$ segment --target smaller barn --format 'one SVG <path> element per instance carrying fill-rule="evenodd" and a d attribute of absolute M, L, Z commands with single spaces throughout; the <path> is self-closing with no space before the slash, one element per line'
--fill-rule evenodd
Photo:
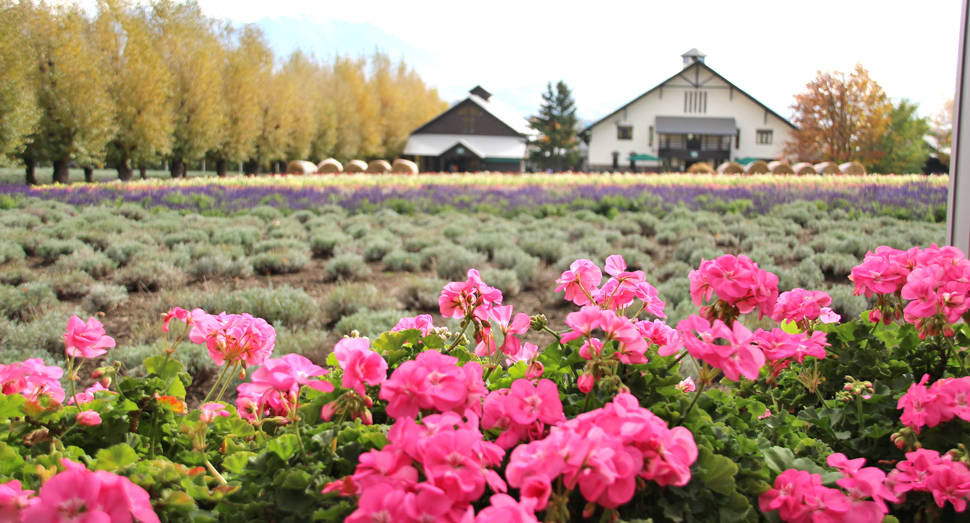
<path fill-rule="evenodd" d="M 421 172 L 462 172 L 485 171 L 522 172 L 525 166 L 528 140 L 536 133 L 528 126 L 528 122 L 511 107 L 495 99 L 493 95 L 480 86 L 470 89 L 468 98 L 455 104 L 439 116 L 412 132 L 401 156 L 415 162 Z"/>

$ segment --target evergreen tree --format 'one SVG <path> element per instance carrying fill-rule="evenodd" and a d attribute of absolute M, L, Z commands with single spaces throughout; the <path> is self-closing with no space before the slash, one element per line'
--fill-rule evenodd
<path fill-rule="evenodd" d="M 920 173 L 930 153 L 930 147 L 924 138 L 930 131 L 930 126 L 927 118 L 916 115 L 918 104 L 904 98 L 894 105 L 890 111 L 890 126 L 882 141 L 881 147 L 883 154 L 875 171 L 883 174 L 898 173 Z"/>
<path fill-rule="evenodd" d="M 558 172 L 567 167 L 574 167 L 579 160 L 579 152 L 577 148 L 577 118 L 575 105 L 570 88 L 561 80 L 555 85 L 555 92 L 550 81 L 547 85 L 547 90 L 542 96 L 543 102 L 538 115 L 531 118 L 531 127 L 541 133 L 532 143 L 530 160 L 541 169 L 551 168 Z"/>

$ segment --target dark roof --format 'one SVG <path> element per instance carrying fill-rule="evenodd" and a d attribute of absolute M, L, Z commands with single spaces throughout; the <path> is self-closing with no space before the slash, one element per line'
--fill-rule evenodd
<path fill-rule="evenodd" d="M 783 121 L 794 129 L 799 129 L 787 119 L 765 105 L 715 71 L 704 62 L 695 62 L 686 68 L 678 72 L 626 104 L 586 127 L 581 133 L 587 133 L 593 127 L 601 123 L 621 110 L 629 106 L 658 89 L 668 82 L 683 74 L 689 69 L 693 67 L 700 67 L 705 69 L 717 77 L 742 94 L 750 99 L 770 113 Z"/>
<path fill-rule="evenodd" d="M 706 57 L 707 55 L 696 48 L 693 48 L 680 56 L 685 57 L 692 56 L 697 57 Z"/>
<path fill-rule="evenodd" d="M 659 134 L 689 134 L 712 135 L 734 135 L 737 131 L 737 129 L 734 118 L 718 117 L 682 117 L 656 116 L 656 132 Z"/>

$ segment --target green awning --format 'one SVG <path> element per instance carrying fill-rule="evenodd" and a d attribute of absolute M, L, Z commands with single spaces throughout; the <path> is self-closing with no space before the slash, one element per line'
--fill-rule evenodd
<path fill-rule="evenodd" d="M 660 158 L 646 154 L 640 154 L 636 155 L 631 155 L 628 160 L 637 161 L 659 161 Z"/>
<path fill-rule="evenodd" d="M 737 159 L 736 162 L 743 165 L 747 165 L 748 164 L 756 161 L 760 159 L 757 158 L 747 157 L 741 159 Z"/>

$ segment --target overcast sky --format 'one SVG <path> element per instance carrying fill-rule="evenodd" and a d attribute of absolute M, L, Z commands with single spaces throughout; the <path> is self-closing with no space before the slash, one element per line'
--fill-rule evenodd
<path fill-rule="evenodd" d="M 545 82 L 563 79 L 573 90 L 581 118 L 601 118 L 680 70 L 681 54 L 695 46 L 708 55 L 707 64 L 742 89 L 783 115 L 789 115 L 792 99 L 819 70 L 849 70 L 859 61 L 892 98 L 907 97 L 920 103 L 923 116 L 938 111 L 944 95 L 952 95 L 955 83 L 960 11 L 960 0 L 878 1 L 841 0 L 693 1 L 685 2 L 637 1 L 550 2 L 495 0 L 476 2 L 401 0 L 336 1 L 276 0 L 269 2 L 242 2 L 238 0 L 199 0 L 207 14 L 247 22 L 283 15 L 305 15 L 368 23 L 448 59 L 449 71 L 417 71 L 452 95 L 456 78 L 467 89 L 478 83 L 497 93 L 505 92 L 533 98 L 537 109 Z"/>

